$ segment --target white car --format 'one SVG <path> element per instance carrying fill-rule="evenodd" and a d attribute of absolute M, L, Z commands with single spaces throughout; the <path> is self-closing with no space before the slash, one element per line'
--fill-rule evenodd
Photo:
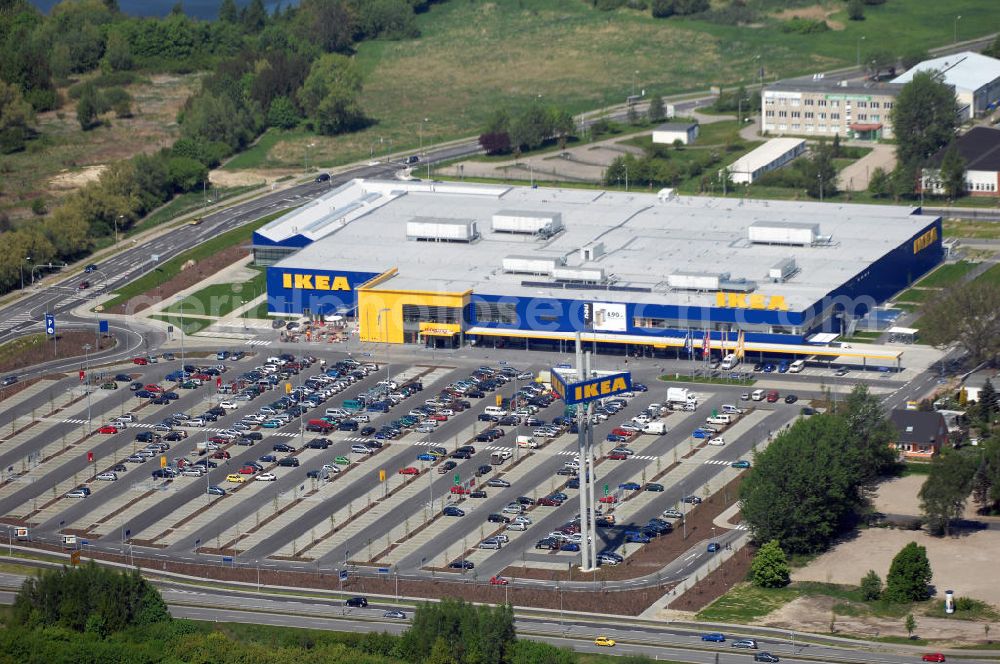
<path fill-rule="evenodd" d="M 715 446 L 723 446 L 726 444 L 724 438 L 720 437 L 716 437 L 709 440 L 708 444 Z"/>
<path fill-rule="evenodd" d="M 85 498 L 89 495 L 88 492 L 82 489 L 74 489 L 65 494 L 65 498 Z"/>
<path fill-rule="evenodd" d="M 325 464 L 321 467 L 329 473 L 338 473 L 342 471 L 341 467 L 335 464 Z"/>
<path fill-rule="evenodd" d="M 513 517 L 511 521 L 512 523 L 516 523 L 526 525 L 530 525 L 534 522 L 532 520 L 529 516 L 523 515 L 519 515 Z"/>
<path fill-rule="evenodd" d="M 263 473 L 256 476 L 255 479 L 257 481 L 275 481 L 277 478 L 274 473 Z"/>
<path fill-rule="evenodd" d="M 219 407 L 220 407 L 226 410 L 234 410 L 239 408 L 238 402 L 233 401 L 223 401 L 219 403 Z"/>
<path fill-rule="evenodd" d="M 95 479 L 102 481 L 118 481 L 118 475 L 114 472 L 109 471 L 107 472 L 103 472 L 97 475 Z"/>
<path fill-rule="evenodd" d="M 192 477 L 201 477 L 204 472 L 198 469 L 201 467 L 195 466 L 193 467 L 188 467 L 181 471 L 181 476 Z"/>

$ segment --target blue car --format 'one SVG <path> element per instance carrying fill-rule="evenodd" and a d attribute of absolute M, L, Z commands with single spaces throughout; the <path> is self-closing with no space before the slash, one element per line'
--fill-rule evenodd
<path fill-rule="evenodd" d="M 624 542 L 644 543 L 648 543 L 651 541 L 649 536 L 639 531 L 626 531 L 624 535 Z"/>
<path fill-rule="evenodd" d="M 465 515 L 464 511 L 454 506 L 446 506 L 442 511 L 442 515 L 444 516 L 461 517 Z"/>
<path fill-rule="evenodd" d="M 637 491 L 641 489 L 641 487 L 638 483 L 632 482 L 628 482 L 619 484 L 619 489 L 631 491 Z"/>
<path fill-rule="evenodd" d="M 206 492 L 210 495 L 224 496 L 226 493 L 225 489 L 218 486 L 209 486 Z"/>
<path fill-rule="evenodd" d="M 433 455 L 425 452 L 417 455 L 416 459 L 419 461 L 426 461 L 433 462 L 438 458 Z"/>
<path fill-rule="evenodd" d="M 714 553 L 719 551 L 721 547 L 718 542 L 712 542 L 707 545 L 707 553 Z"/>
<path fill-rule="evenodd" d="M 628 439 L 626 437 L 614 434 L 608 434 L 606 438 L 608 442 L 622 443 L 627 442 Z"/>
<path fill-rule="evenodd" d="M 262 425 L 263 428 L 280 428 L 284 423 L 280 420 L 274 419 L 272 420 L 265 421 Z"/>
<path fill-rule="evenodd" d="M 567 488 L 574 489 L 579 489 L 580 481 L 578 477 L 574 477 L 567 482 Z"/>
<path fill-rule="evenodd" d="M 564 542 L 560 545 L 560 550 L 564 551 L 573 552 L 577 552 L 581 550 L 578 543 L 568 541 Z"/>
<path fill-rule="evenodd" d="M 764 365 L 763 369 L 764 373 L 771 373 L 775 371 L 775 367 L 772 363 L 768 363 Z"/>
<path fill-rule="evenodd" d="M 786 373 L 789 368 L 789 364 L 785 359 L 779 362 L 777 369 L 779 373 Z"/>
<path fill-rule="evenodd" d="M 633 383 L 632 388 L 633 392 L 644 392 L 648 391 L 648 387 L 644 384 L 640 383 Z"/>
<path fill-rule="evenodd" d="M 714 433 L 701 429 L 697 429 L 692 432 L 692 437 L 700 439 L 709 438 Z"/>
<path fill-rule="evenodd" d="M 135 392 L 135 396 L 139 398 L 153 398 L 157 396 L 156 394 L 150 391 L 146 390 L 139 390 Z"/>
<path fill-rule="evenodd" d="M 701 636 L 701 641 L 714 642 L 725 642 L 725 636 L 720 633 L 709 633 Z"/>
<path fill-rule="evenodd" d="M 566 501 L 569 497 L 564 493 L 560 492 L 556 492 L 549 495 L 549 497 L 557 500 Z"/>
<path fill-rule="evenodd" d="M 273 463 L 277 462 L 277 458 L 273 455 L 267 454 L 269 455 L 264 455 L 259 458 L 259 461 L 263 463 Z"/>

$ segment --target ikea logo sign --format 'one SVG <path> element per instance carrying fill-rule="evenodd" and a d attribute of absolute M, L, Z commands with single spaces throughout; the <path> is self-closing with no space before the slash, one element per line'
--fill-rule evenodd
<path fill-rule="evenodd" d="M 300 274 L 282 273 L 282 284 L 283 288 L 306 290 L 335 291 L 350 291 L 351 287 L 346 276 L 336 276 L 317 274 Z"/>
<path fill-rule="evenodd" d="M 768 296 L 755 293 L 748 294 L 732 292 L 720 292 L 716 292 L 716 306 L 722 308 L 735 308 L 788 311 L 788 305 L 784 297 L 779 295 Z"/>
<path fill-rule="evenodd" d="M 565 383 L 560 380 L 554 382 L 554 387 L 561 395 L 566 404 L 586 403 L 626 392 L 631 390 L 631 373 L 619 373 L 599 377 L 584 381 L 572 383 Z"/>
<path fill-rule="evenodd" d="M 935 226 L 914 240 L 913 245 L 913 253 L 915 254 L 930 246 L 936 242 L 938 238 L 938 232 L 936 227 Z"/>

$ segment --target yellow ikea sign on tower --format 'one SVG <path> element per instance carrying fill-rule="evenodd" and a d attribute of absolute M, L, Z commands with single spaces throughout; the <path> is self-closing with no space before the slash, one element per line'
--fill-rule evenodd
<path fill-rule="evenodd" d="M 282 283 L 283 287 L 291 289 L 333 291 L 350 291 L 351 288 L 347 278 L 343 276 L 300 274 L 282 273 Z"/>
<path fill-rule="evenodd" d="M 619 376 L 609 380 L 605 380 L 577 385 L 573 387 L 575 401 L 588 401 L 629 390 L 628 385 L 624 377 Z"/>

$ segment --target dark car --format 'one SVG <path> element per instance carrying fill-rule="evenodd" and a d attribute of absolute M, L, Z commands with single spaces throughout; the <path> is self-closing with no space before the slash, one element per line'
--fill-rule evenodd
<path fill-rule="evenodd" d="M 784 399 L 785 403 L 788 404 L 792 404 L 796 402 L 797 402 L 798 398 L 795 394 L 788 394 Z"/>
<path fill-rule="evenodd" d="M 699 496 L 690 495 L 683 498 L 682 502 L 689 504 L 699 504 L 703 501 Z"/>
<path fill-rule="evenodd" d="M 294 447 L 285 443 L 278 443 L 273 445 L 273 451 L 277 452 L 288 453 L 296 451 Z"/>
<path fill-rule="evenodd" d="M 442 511 L 442 516 L 462 517 L 466 514 L 464 511 L 454 506 L 446 506 Z"/>
<path fill-rule="evenodd" d="M 470 498 L 487 498 L 487 492 L 482 490 L 474 490 L 469 495 Z"/>
<path fill-rule="evenodd" d="M 331 180 L 331 177 L 329 173 L 321 173 L 313 180 L 316 182 L 327 182 Z"/>
<path fill-rule="evenodd" d="M 223 488 L 216 486 L 209 486 L 206 492 L 210 495 L 225 496 L 227 492 Z"/>
<path fill-rule="evenodd" d="M 538 541 L 535 546 L 535 549 L 540 549 L 551 550 L 559 548 L 559 542 L 554 538 L 545 538 Z"/>
<path fill-rule="evenodd" d="M 286 467 L 297 467 L 301 464 L 297 457 L 286 457 L 281 459 L 278 463 L 279 466 Z"/>
<path fill-rule="evenodd" d="M 490 473 L 493 469 L 491 465 L 484 464 L 478 467 L 475 474 L 478 478 L 482 476 Z"/>
<path fill-rule="evenodd" d="M 474 569 L 475 565 L 472 561 L 464 560 L 456 561 L 449 564 L 449 568 L 456 569 L 469 570 Z"/>
<path fill-rule="evenodd" d="M 323 438 L 315 438 L 306 443 L 305 447 L 311 449 L 327 449 L 332 443 L 331 439 Z"/>
<path fill-rule="evenodd" d="M 493 523 L 499 523 L 506 524 L 510 522 L 509 518 L 503 515 L 497 513 L 493 513 L 488 515 L 488 522 Z"/>
<path fill-rule="evenodd" d="M 712 642 L 725 642 L 726 640 L 724 635 L 720 633 L 708 633 L 701 636 L 701 641 Z"/>
<path fill-rule="evenodd" d="M 657 483 L 647 483 L 644 488 L 646 491 L 657 492 L 664 492 L 664 485 Z"/>
<path fill-rule="evenodd" d="M 368 600 L 364 597 L 353 597 L 345 600 L 345 605 L 349 607 L 363 608 L 368 606 Z"/>
<path fill-rule="evenodd" d="M 132 381 L 132 377 L 127 374 L 116 374 L 113 380 L 120 382 L 128 382 Z"/>
<path fill-rule="evenodd" d="M 779 657 L 776 656 L 768 652 L 759 652 L 754 654 L 754 662 L 764 662 L 775 663 L 780 661 Z"/>

